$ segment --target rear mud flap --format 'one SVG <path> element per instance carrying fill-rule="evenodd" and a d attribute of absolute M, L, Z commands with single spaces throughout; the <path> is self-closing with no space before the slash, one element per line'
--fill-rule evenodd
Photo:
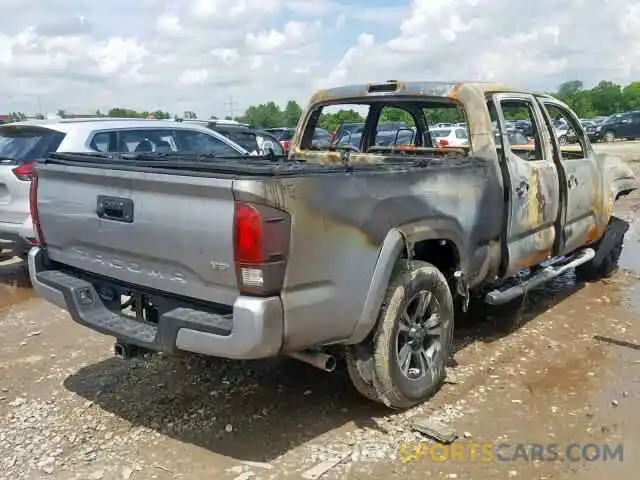
<path fill-rule="evenodd" d="M 596 254 L 592 261 L 592 263 L 596 268 L 599 267 L 608 254 L 617 244 L 621 243 L 624 236 L 630 227 L 629 223 L 617 217 L 613 216 L 602 239 L 593 247 L 596 249 Z"/>

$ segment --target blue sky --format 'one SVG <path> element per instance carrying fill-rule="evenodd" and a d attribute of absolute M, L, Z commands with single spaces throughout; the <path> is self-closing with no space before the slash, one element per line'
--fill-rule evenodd
<path fill-rule="evenodd" d="M 624 83 L 640 79 L 640 0 L 541 0 L 533 3 L 502 0 L 117 0 L 106 2 L 83 0 L 0 0 L 0 77 L 4 95 L 0 97 L 0 111 L 35 111 L 40 101 L 45 110 L 90 111 L 118 106 L 140 109 L 194 110 L 200 115 L 224 115 L 228 110 L 224 103 L 233 95 L 236 113 L 255 103 L 273 100 L 281 104 L 292 98 L 305 103 L 312 92 L 322 87 L 395 78 L 411 80 L 493 80 L 536 89 L 553 90 L 564 80 L 582 79 L 588 86 L 604 78 Z"/>

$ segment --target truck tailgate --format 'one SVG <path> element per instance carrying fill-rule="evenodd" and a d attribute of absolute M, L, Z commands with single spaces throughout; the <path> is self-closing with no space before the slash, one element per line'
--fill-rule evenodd
<path fill-rule="evenodd" d="M 233 226 L 234 202 L 231 179 L 197 177 L 48 164 L 38 168 L 38 203 L 40 222 L 49 257 L 57 262 L 129 283 L 206 301 L 232 304 L 237 295 L 236 279 L 233 261 Z"/>

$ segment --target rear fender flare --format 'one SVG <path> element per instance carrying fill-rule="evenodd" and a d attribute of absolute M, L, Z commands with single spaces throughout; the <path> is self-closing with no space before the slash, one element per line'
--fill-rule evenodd
<path fill-rule="evenodd" d="M 467 263 L 463 261 L 463 251 L 460 247 L 460 235 L 455 234 L 455 230 L 443 230 L 439 228 L 427 228 L 417 229 L 410 225 L 410 228 L 402 227 L 391 229 L 385 237 L 379 252 L 378 257 L 361 314 L 350 337 L 342 343 L 349 344 L 359 344 L 367 337 L 374 327 L 398 258 L 411 247 L 411 244 L 424 240 L 441 239 L 454 243 L 460 255 L 461 267 Z"/>
<path fill-rule="evenodd" d="M 638 188 L 638 182 L 633 170 L 628 163 L 617 157 L 609 155 L 604 155 L 600 157 L 602 163 L 603 175 L 603 180 L 606 186 L 605 190 L 609 192 L 611 204 L 615 203 L 621 196 L 627 195 Z"/>

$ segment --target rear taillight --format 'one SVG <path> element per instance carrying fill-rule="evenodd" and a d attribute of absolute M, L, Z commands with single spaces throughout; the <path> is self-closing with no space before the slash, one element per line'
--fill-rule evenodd
<path fill-rule="evenodd" d="M 23 164 L 17 167 L 12 170 L 13 174 L 21 181 L 31 181 L 33 177 L 35 162 L 31 162 Z"/>
<path fill-rule="evenodd" d="M 439 147 L 444 147 L 449 146 L 449 144 L 448 140 L 444 139 L 439 139 L 438 142 Z"/>
<path fill-rule="evenodd" d="M 286 154 L 289 150 L 290 146 L 290 141 L 282 141 L 280 142 Z"/>
<path fill-rule="evenodd" d="M 38 178 L 35 169 L 32 172 L 32 179 L 30 187 L 30 212 L 34 229 L 35 235 L 36 235 L 35 240 L 31 242 L 35 245 L 44 245 L 44 237 L 42 233 L 39 216 L 38 203 Z"/>
<path fill-rule="evenodd" d="M 234 256 L 238 287 L 241 294 L 265 296 L 278 294 L 281 290 L 284 279 L 287 257 L 289 249 L 290 227 L 290 217 L 287 213 L 267 206 L 237 201 L 235 205 L 234 220 Z"/>

